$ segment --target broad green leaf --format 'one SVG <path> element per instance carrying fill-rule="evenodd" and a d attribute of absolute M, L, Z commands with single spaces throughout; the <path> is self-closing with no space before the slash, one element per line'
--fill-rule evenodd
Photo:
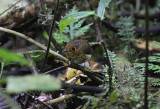
<path fill-rule="evenodd" d="M 118 96 L 116 91 L 112 92 L 109 98 L 111 100 L 109 101 L 111 105 L 112 104 L 115 102 L 116 102 Z"/>
<path fill-rule="evenodd" d="M 60 21 L 60 36 L 61 36 L 65 27 L 77 19 L 73 18 L 71 19 L 67 19 Z"/>
<path fill-rule="evenodd" d="M 31 90 L 49 91 L 52 91 L 57 90 L 61 88 L 61 82 L 60 80 L 55 78 L 55 77 L 48 75 L 38 75 L 36 76 L 30 75 L 22 77 L 8 77 L 7 80 L 7 91 L 11 93 L 19 93 Z"/>
<path fill-rule="evenodd" d="M 5 63 L 14 62 L 19 62 L 23 65 L 29 65 L 29 62 L 24 58 L 23 58 L 15 53 L 12 53 L 12 52 L 5 49 L 0 48 L 0 61 L 5 62 L 3 63 L 7 62 Z"/>
<path fill-rule="evenodd" d="M 86 17 L 90 15 L 95 15 L 95 12 L 93 11 L 80 11 L 82 12 L 77 12 L 70 14 L 67 15 L 60 21 L 59 26 L 60 32 L 60 36 L 61 36 L 65 27 L 66 27 L 71 23 L 78 19 Z"/>
<path fill-rule="evenodd" d="M 97 15 L 101 18 L 102 21 L 104 18 L 105 9 L 109 4 L 111 1 L 112 0 L 100 0 L 99 4 L 98 5 Z"/>

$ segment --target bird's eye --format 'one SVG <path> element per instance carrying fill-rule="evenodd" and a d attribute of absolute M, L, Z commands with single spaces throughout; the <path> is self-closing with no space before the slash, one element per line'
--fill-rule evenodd
<path fill-rule="evenodd" d="M 72 49 L 74 52 L 76 50 L 74 46 Z"/>

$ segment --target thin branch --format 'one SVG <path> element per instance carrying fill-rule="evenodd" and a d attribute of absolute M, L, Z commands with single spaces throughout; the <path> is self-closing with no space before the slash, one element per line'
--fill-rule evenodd
<path fill-rule="evenodd" d="M 59 53 L 62 53 L 62 49 L 61 49 L 61 46 L 56 41 L 54 37 L 50 37 L 53 44 L 56 50 L 59 51 Z M 42 14 L 46 15 L 46 11 L 44 6 L 44 0 L 40 0 L 41 3 L 41 6 L 43 11 L 42 11 Z M 49 37 L 50 36 L 50 34 L 48 30 L 48 26 L 45 26 L 43 24 L 45 30 L 45 29 Z M 40 16 L 42 20 L 42 22 L 45 22 L 46 21 L 45 16 Z M 53 6 L 55 2 L 53 2 Z M 57 11 L 57 9 L 54 12 Z M 40 11 L 39 11 L 40 14 Z M 54 16 L 55 17 L 55 15 Z M 52 21 L 54 21 L 52 20 Z M 57 3 L 56 3 L 57 4 Z M 56 6 L 57 6 L 57 5 Z M 56 7 L 57 8 L 57 7 Z M 39 8 L 38 8 L 39 9 Z M 55 13 L 54 13 L 55 14 Z M 52 23 L 53 24 L 53 23 Z"/>
<path fill-rule="evenodd" d="M 34 74 L 34 75 L 38 75 L 38 71 L 34 64 L 34 63 L 29 53 L 25 52 L 24 55 L 29 61 L 30 63 L 30 68 Z"/>
<path fill-rule="evenodd" d="M 148 109 L 148 62 L 149 50 L 148 46 L 149 36 L 149 11 L 148 10 L 149 6 L 148 8 L 149 2 L 148 0 L 145 0 L 145 28 L 146 32 L 145 30 L 146 34 L 146 60 L 145 64 L 146 62 L 145 67 L 145 84 L 144 88 L 145 92 L 144 99 L 144 109 Z"/>
<path fill-rule="evenodd" d="M 43 72 L 43 69 L 47 60 L 50 47 L 51 40 L 53 29 L 55 22 L 56 15 L 59 4 L 59 0 L 57 0 L 57 3 L 56 8 L 54 12 L 54 16 L 52 22 L 52 23 L 49 34 L 49 39 L 46 53 L 45 58 L 45 59 L 42 66 L 40 71 Z"/>
<path fill-rule="evenodd" d="M 109 68 L 108 70 L 109 78 L 109 93 L 111 93 L 112 85 L 112 69 L 111 64 L 108 53 L 107 48 L 102 37 L 102 36 L 101 32 L 99 28 L 98 21 L 100 19 L 95 20 L 92 16 L 92 19 L 94 23 L 95 28 L 98 38 L 99 42 L 102 46 L 106 54 L 106 58 L 107 64 Z M 92 6 L 89 0 L 87 0 L 89 4 L 91 10 L 93 10 Z"/>
<path fill-rule="evenodd" d="M 63 83 L 62 88 L 66 89 L 70 88 L 74 91 L 77 92 L 83 92 L 96 93 L 101 93 L 105 91 L 105 89 L 101 87 L 92 86 L 84 85 L 78 85 L 66 83 Z"/>
<path fill-rule="evenodd" d="M 51 37 L 51 40 L 56 50 L 59 51 L 60 54 L 62 52 L 62 50 L 59 44 L 57 43 L 54 37 Z M 46 15 L 46 11 L 44 6 L 44 0 L 40 0 L 41 3 L 41 6 L 43 11 L 42 11 L 42 14 Z M 50 34 L 48 30 L 48 26 L 44 26 L 45 29 L 49 37 L 50 36 Z M 42 20 L 42 22 L 45 22 L 46 21 L 45 16 L 40 16 Z M 53 6 L 55 2 L 53 2 Z M 57 8 L 57 5 L 56 5 L 56 8 Z M 57 10 L 55 10 L 56 12 Z M 55 15 L 54 15 L 55 18 Z M 57 4 L 57 3 L 56 3 Z M 53 24 L 53 23 L 52 23 Z"/>
<path fill-rule="evenodd" d="M 65 100 L 68 100 L 75 97 L 89 94 L 90 93 L 87 93 L 83 92 L 85 93 L 75 94 L 71 94 L 63 95 L 58 98 L 54 99 L 50 101 L 50 104 L 53 105 L 57 103 L 59 103 Z"/>
<path fill-rule="evenodd" d="M 12 30 L 1 27 L 0 26 L 0 31 L 1 31 L 15 35 L 20 37 L 34 44 L 44 50 L 47 50 L 47 47 L 38 42 L 37 42 L 31 38 L 27 36 L 26 36 L 23 34 Z M 49 52 L 50 53 L 55 56 L 66 62 L 68 62 L 68 59 L 54 51 L 50 49 Z"/>
<path fill-rule="evenodd" d="M 99 41 L 103 48 L 106 54 L 106 61 L 109 68 L 108 70 L 109 78 L 109 93 L 111 93 L 112 89 L 112 65 L 111 67 L 112 63 L 110 61 L 109 56 L 106 45 L 105 44 L 103 38 L 102 40 L 102 35 L 99 28 L 98 23 L 98 21 L 94 21 L 95 23 L 95 27 L 96 31 Z M 98 20 L 98 19 L 97 18 L 97 20 Z"/>
<path fill-rule="evenodd" d="M 76 94 L 66 94 L 68 95 L 63 95 L 58 98 L 54 99 L 50 101 L 50 104 L 54 105 L 54 104 L 62 102 L 65 100 L 69 100 L 69 99 L 79 96 Z"/>
<path fill-rule="evenodd" d="M 68 67 L 69 66 L 60 66 L 60 67 L 53 69 L 44 73 L 44 74 L 48 74 L 55 71 Z"/>

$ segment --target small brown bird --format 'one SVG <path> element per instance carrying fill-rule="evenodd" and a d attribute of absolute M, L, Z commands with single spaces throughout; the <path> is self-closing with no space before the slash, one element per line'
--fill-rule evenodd
<path fill-rule="evenodd" d="M 76 40 L 68 43 L 65 48 L 64 52 L 65 52 L 67 57 L 72 63 L 79 64 L 82 66 L 83 66 L 89 69 L 89 70 L 97 72 L 97 73 L 102 71 L 101 69 L 101 65 L 93 60 L 91 58 L 91 51 L 92 51 L 91 47 L 87 41 L 80 39 L 78 40 Z M 69 82 L 71 81 L 77 77 L 82 76 L 82 75 L 86 77 L 87 76 L 82 74 L 84 73 L 82 71 L 68 67 L 65 72 L 63 77 L 61 78 L 66 78 L 63 80 L 68 80 L 65 82 Z M 82 84 L 84 83 L 80 81 L 80 77 L 76 83 L 77 84 Z M 89 79 L 88 77 L 87 81 L 91 81 L 90 77 Z M 86 82 L 85 80 L 84 84 Z"/>
<path fill-rule="evenodd" d="M 78 40 L 76 40 L 71 42 L 66 45 L 64 52 L 65 52 L 68 59 L 72 62 L 78 64 L 80 64 L 91 58 L 91 47 L 87 41 L 80 39 Z"/>

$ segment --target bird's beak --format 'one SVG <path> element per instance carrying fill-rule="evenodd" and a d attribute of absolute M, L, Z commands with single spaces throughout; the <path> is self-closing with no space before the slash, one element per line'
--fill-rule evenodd
<path fill-rule="evenodd" d="M 67 52 L 67 50 L 65 49 L 61 52 Z"/>

